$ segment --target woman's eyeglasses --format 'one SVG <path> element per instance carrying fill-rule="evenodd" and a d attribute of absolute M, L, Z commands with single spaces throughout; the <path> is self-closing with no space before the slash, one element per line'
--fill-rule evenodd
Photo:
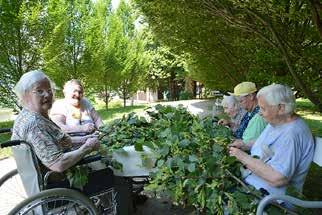
<path fill-rule="evenodd" d="M 45 90 L 41 89 L 37 89 L 32 91 L 31 92 L 37 95 L 42 97 L 46 95 L 53 95 L 53 90 L 51 89 Z"/>

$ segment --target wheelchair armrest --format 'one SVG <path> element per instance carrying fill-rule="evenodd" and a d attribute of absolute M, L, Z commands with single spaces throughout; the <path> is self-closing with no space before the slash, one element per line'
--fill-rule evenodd
<path fill-rule="evenodd" d="M 77 136 L 85 136 L 95 133 L 93 132 L 68 132 L 67 134 L 72 137 Z"/>
<path fill-rule="evenodd" d="M 12 128 L 1 128 L 0 131 L 0 133 L 11 133 L 12 132 Z"/>
<path fill-rule="evenodd" d="M 80 165 L 86 164 L 97 161 L 102 159 L 102 156 L 98 154 L 94 155 L 93 155 L 85 157 L 81 160 L 75 164 L 75 166 Z"/>
<path fill-rule="evenodd" d="M 0 144 L 0 148 L 4 148 L 14 146 L 20 145 L 21 143 L 25 143 L 29 145 L 29 144 L 22 140 L 10 140 L 12 141 L 7 141 Z"/>
<path fill-rule="evenodd" d="M 283 201 L 291 203 L 291 204 L 305 208 L 322 208 L 322 201 L 305 201 L 291 196 L 285 195 L 268 195 L 260 201 L 259 206 L 258 204 L 256 215 L 263 215 L 264 210 L 266 206 L 273 202 L 274 202 L 277 200 L 283 200 Z"/>

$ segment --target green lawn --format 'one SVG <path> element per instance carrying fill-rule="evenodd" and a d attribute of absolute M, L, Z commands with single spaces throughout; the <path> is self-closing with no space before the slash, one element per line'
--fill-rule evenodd
<path fill-rule="evenodd" d="M 305 99 L 297 99 L 297 113 L 303 117 L 311 129 L 313 134 L 313 135 L 317 136 L 322 137 L 322 113 L 318 112 L 316 108 L 309 100 Z M 322 168 L 315 164 L 314 163 L 311 167 L 305 183 L 303 192 L 305 196 L 309 199 L 313 199 L 320 200 L 322 199 Z"/>

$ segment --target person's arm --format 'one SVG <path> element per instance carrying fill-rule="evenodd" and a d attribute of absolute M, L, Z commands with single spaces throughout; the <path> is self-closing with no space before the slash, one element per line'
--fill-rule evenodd
<path fill-rule="evenodd" d="M 97 138 L 90 138 L 86 140 L 85 144 L 84 144 L 78 149 L 70 152 L 64 153 L 52 164 L 48 165 L 47 167 L 51 170 L 58 172 L 62 172 L 71 167 L 81 160 L 86 154 L 88 154 L 94 150 L 98 147 L 98 142 Z"/>
<path fill-rule="evenodd" d="M 98 129 L 99 127 L 103 126 L 104 123 L 103 122 L 101 118 L 98 114 L 94 108 L 93 107 L 90 113 L 91 117 L 92 118 L 96 128 Z"/>
<path fill-rule="evenodd" d="M 72 142 L 72 145 L 75 147 L 83 145 L 87 140 L 87 139 L 92 138 L 98 138 L 98 135 L 92 134 L 88 135 L 82 136 L 74 136 L 70 137 Z"/>
<path fill-rule="evenodd" d="M 254 145 L 254 141 L 251 141 L 247 143 L 247 144 L 242 141 L 244 140 L 239 139 L 235 139 L 232 143 L 227 146 L 230 147 L 235 147 L 240 149 L 244 151 L 249 151 L 252 147 Z"/>
<path fill-rule="evenodd" d="M 283 175 L 277 171 L 273 169 L 270 165 L 264 163 L 262 160 L 254 158 L 249 155 L 243 151 L 235 147 L 230 147 L 229 150 L 229 155 L 234 156 L 242 163 L 252 172 L 266 181 L 272 186 L 277 187 L 285 185 L 288 183 L 288 179 Z"/>
<path fill-rule="evenodd" d="M 64 115 L 58 114 L 53 114 L 52 113 L 51 118 L 63 131 L 67 133 L 74 132 L 91 132 L 95 130 L 94 124 L 90 123 L 89 123 L 82 125 L 67 125 L 66 122 L 66 118 Z"/>

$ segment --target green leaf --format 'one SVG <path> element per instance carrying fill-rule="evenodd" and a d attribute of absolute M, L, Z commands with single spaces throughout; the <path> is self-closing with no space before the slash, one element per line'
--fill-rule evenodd
<path fill-rule="evenodd" d="M 197 156 L 193 155 L 189 155 L 189 161 L 193 162 L 197 162 L 198 160 Z"/>
<path fill-rule="evenodd" d="M 136 151 L 143 151 L 143 147 L 142 143 L 136 142 L 134 146 Z"/>
<path fill-rule="evenodd" d="M 195 172 L 196 167 L 195 169 L 195 163 L 191 163 L 189 164 L 188 164 L 187 168 L 189 172 L 192 172 L 190 173 Z"/>

